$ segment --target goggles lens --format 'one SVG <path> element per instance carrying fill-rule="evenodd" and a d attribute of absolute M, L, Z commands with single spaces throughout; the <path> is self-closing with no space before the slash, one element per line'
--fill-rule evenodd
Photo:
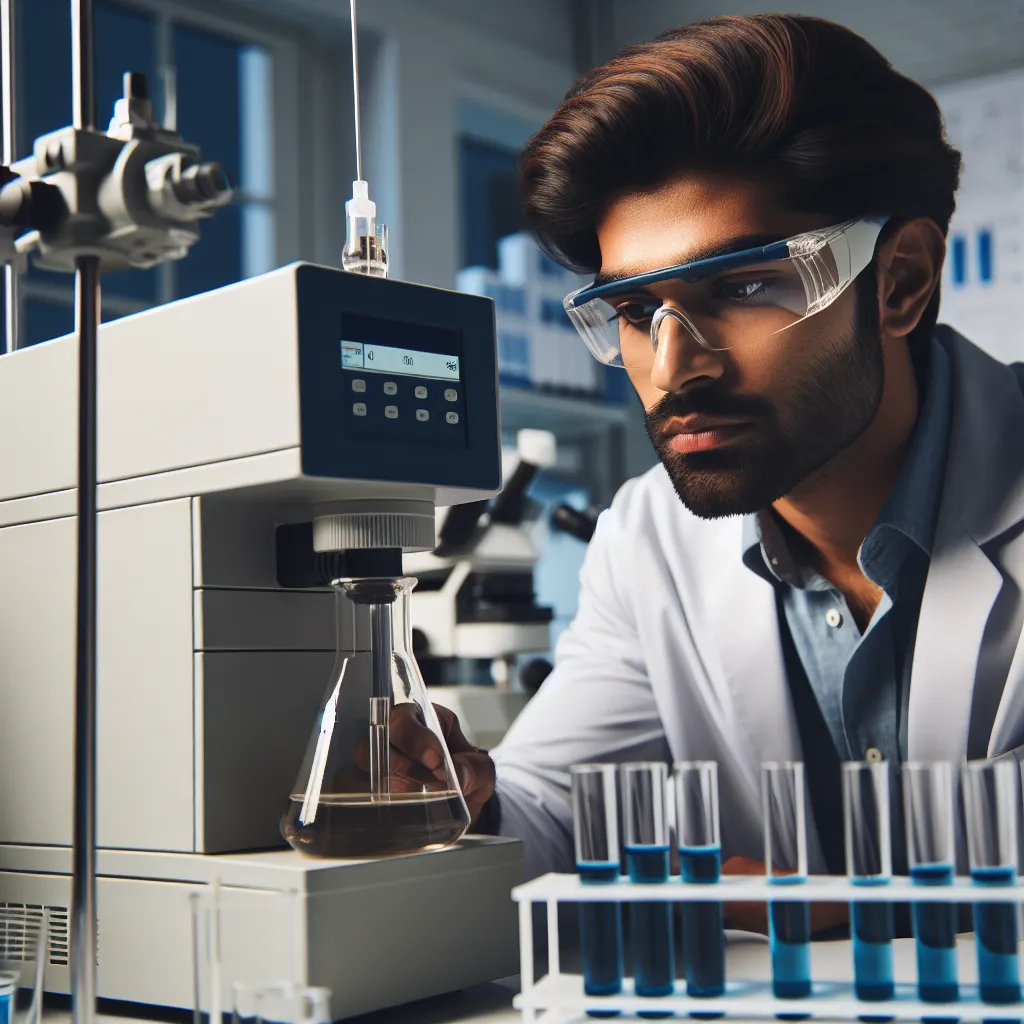
<path fill-rule="evenodd" d="M 563 305 L 590 351 L 603 363 L 631 368 L 652 367 L 658 352 L 670 339 L 691 340 L 710 350 L 726 350 L 766 340 L 830 305 L 871 261 L 882 221 L 865 219 L 794 237 L 785 243 L 789 256 L 764 260 L 762 250 L 751 251 L 754 259 L 744 263 L 742 252 L 641 275 L 603 288 L 585 288 L 567 297 Z"/>

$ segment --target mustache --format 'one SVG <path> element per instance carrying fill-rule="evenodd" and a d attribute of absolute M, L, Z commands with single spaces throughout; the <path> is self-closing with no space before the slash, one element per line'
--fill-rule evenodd
<path fill-rule="evenodd" d="M 684 392 L 666 394 L 646 415 L 648 433 L 656 442 L 664 433 L 666 424 L 673 418 L 699 414 L 740 419 L 763 420 L 772 417 L 771 403 L 759 396 L 735 394 L 723 391 L 713 386 L 704 386 Z"/>

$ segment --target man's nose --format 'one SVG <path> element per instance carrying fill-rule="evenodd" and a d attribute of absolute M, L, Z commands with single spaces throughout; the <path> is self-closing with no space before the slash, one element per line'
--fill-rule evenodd
<path fill-rule="evenodd" d="M 664 317 L 658 326 L 657 339 L 651 373 L 651 383 L 665 393 L 675 393 L 693 381 L 699 379 L 718 380 L 724 371 L 723 354 L 709 349 L 698 340 L 686 325 L 671 314 Z"/>

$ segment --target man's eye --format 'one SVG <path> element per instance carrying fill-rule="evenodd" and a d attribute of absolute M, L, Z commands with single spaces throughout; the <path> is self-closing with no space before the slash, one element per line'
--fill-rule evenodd
<path fill-rule="evenodd" d="M 658 307 L 657 303 L 633 300 L 621 303 L 615 307 L 616 318 L 623 320 L 634 326 L 647 326 Z"/>
<path fill-rule="evenodd" d="M 752 303 L 765 296 L 769 286 L 769 282 L 763 279 L 756 279 L 734 280 L 726 279 L 717 281 L 714 288 L 715 297 L 729 301 Z"/>

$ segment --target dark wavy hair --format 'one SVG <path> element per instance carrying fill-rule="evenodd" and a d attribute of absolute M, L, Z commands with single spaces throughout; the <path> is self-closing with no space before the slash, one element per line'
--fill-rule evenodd
<path fill-rule="evenodd" d="M 595 225 L 610 202 L 623 195 L 652 190 L 686 171 L 719 171 L 771 183 L 789 207 L 845 219 L 871 213 L 888 213 L 897 222 L 918 216 L 933 219 L 945 234 L 953 212 L 961 162 L 959 153 L 948 144 L 939 108 L 929 91 L 901 74 L 864 38 L 833 22 L 801 15 L 768 14 L 715 18 L 667 31 L 651 42 L 627 48 L 609 62 L 582 75 L 550 119 L 525 145 L 519 165 L 527 221 L 542 249 L 563 265 L 580 272 L 596 272 L 601 260 Z M 930 334 L 939 310 L 938 288 L 911 339 Z"/>

